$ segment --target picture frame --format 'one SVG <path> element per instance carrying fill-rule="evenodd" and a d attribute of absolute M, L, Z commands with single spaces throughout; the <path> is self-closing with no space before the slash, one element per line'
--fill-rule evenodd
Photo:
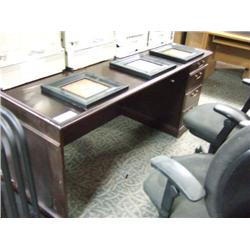
<path fill-rule="evenodd" d="M 118 70 L 122 72 L 126 73 L 146 79 L 151 79 L 164 73 L 173 69 L 177 66 L 175 63 L 167 61 L 168 60 L 162 60 L 159 58 L 147 55 L 143 56 L 138 54 L 138 55 L 127 57 L 121 59 L 117 59 L 110 62 L 110 68 Z"/>
<path fill-rule="evenodd" d="M 205 53 L 201 51 L 194 48 L 190 47 L 184 45 L 171 43 L 172 44 L 170 44 L 153 49 L 149 51 L 150 54 L 156 56 L 167 59 L 173 60 L 180 63 L 186 63 L 194 59 L 203 55 Z"/>
<path fill-rule="evenodd" d="M 41 86 L 42 93 L 46 94 L 59 99 L 75 106 L 85 109 L 87 109 L 98 102 L 103 101 L 103 100 L 112 96 L 128 89 L 128 85 L 118 83 L 100 76 L 95 75 L 90 73 L 83 73 L 79 74 L 74 74 L 52 83 Z"/>

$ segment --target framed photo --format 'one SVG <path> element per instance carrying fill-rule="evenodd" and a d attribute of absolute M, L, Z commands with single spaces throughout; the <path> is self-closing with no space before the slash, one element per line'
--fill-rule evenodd
<path fill-rule="evenodd" d="M 137 56 L 127 57 L 122 59 L 118 59 L 110 62 L 110 67 L 129 74 L 141 77 L 146 79 L 150 79 L 162 74 L 170 70 L 175 68 L 177 65 L 172 62 L 164 61 L 166 60 L 161 60 L 155 57 L 149 56 L 145 56 L 135 55 Z"/>
<path fill-rule="evenodd" d="M 168 44 L 168 45 L 160 47 L 150 50 L 150 54 L 153 55 L 164 58 L 174 60 L 174 61 L 182 63 L 186 63 L 204 54 L 204 53 L 194 48 L 178 44 Z"/>
<path fill-rule="evenodd" d="M 93 74 L 85 73 L 86 74 L 80 73 L 82 74 L 76 74 L 69 76 L 50 84 L 41 86 L 42 92 L 49 95 L 53 96 L 73 105 L 86 109 L 92 105 L 102 100 L 127 89 L 128 89 L 128 85 L 122 85 L 105 78 L 97 76 Z"/>

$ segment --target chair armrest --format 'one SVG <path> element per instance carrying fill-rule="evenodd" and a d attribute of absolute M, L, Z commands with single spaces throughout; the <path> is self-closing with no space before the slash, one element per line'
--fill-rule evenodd
<path fill-rule="evenodd" d="M 243 112 L 228 105 L 222 104 L 218 104 L 214 107 L 214 111 L 215 111 L 220 114 L 237 123 L 241 123 L 240 122 L 245 120 L 249 120 L 249 117 Z"/>
<path fill-rule="evenodd" d="M 195 202 L 201 200 L 206 194 L 205 190 L 204 189 L 198 180 L 182 165 L 176 161 L 166 156 L 159 156 L 152 159 L 151 160 L 151 166 L 160 172 L 169 179 L 176 188 L 185 195 L 185 197 L 191 201 Z"/>
<path fill-rule="evenodd" d="M 242 81 L 243 83 L 249 85 L 250 87 L 250 78 L 244 78 Z"/>

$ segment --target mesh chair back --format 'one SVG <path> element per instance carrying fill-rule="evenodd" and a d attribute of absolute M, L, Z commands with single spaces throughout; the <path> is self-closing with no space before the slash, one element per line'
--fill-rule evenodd
<path fill-rule="evenodd" d="M 28 150 L 23 129 L 17 118 L 9 111 L 1 106 L 0 110 L 1 114 L 0 120 L 1 132 L 1 205 L 1 217 L 40 217 L 39 209 L 37 199 L 31 166 L 30 165 Z"/>
<path fill-rule="evenodd" d="M 233 136 L 224 143 L 216 153 L 214 158 L 210 166 L 207 174 L 205 186 L 207 191 L 206 204 L 210 216 L 215 217 L 250 217 L 250 126 L 249 126 L 240 130 Z"/>

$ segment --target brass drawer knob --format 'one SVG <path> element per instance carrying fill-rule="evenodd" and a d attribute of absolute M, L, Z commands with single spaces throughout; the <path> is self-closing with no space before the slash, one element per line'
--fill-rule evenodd
<path fill-rule="evenodd" d="M 197 80 L 199 80 L 202 76 L 202 72 L 195 74 L 196 81 Z"/>
<path fill-rule="evenodd" d="M 199 91 L 199 89 L 194 91 L 190 94 L 191 96 L 192 97 L 196 97 L 198 95 Z"/>
<path fill-rule="evenodd" d="M 197 64 L 199 68 L 203 66 L 206 62 L 205 60 L 202 60 L 197 63 Z"/>

